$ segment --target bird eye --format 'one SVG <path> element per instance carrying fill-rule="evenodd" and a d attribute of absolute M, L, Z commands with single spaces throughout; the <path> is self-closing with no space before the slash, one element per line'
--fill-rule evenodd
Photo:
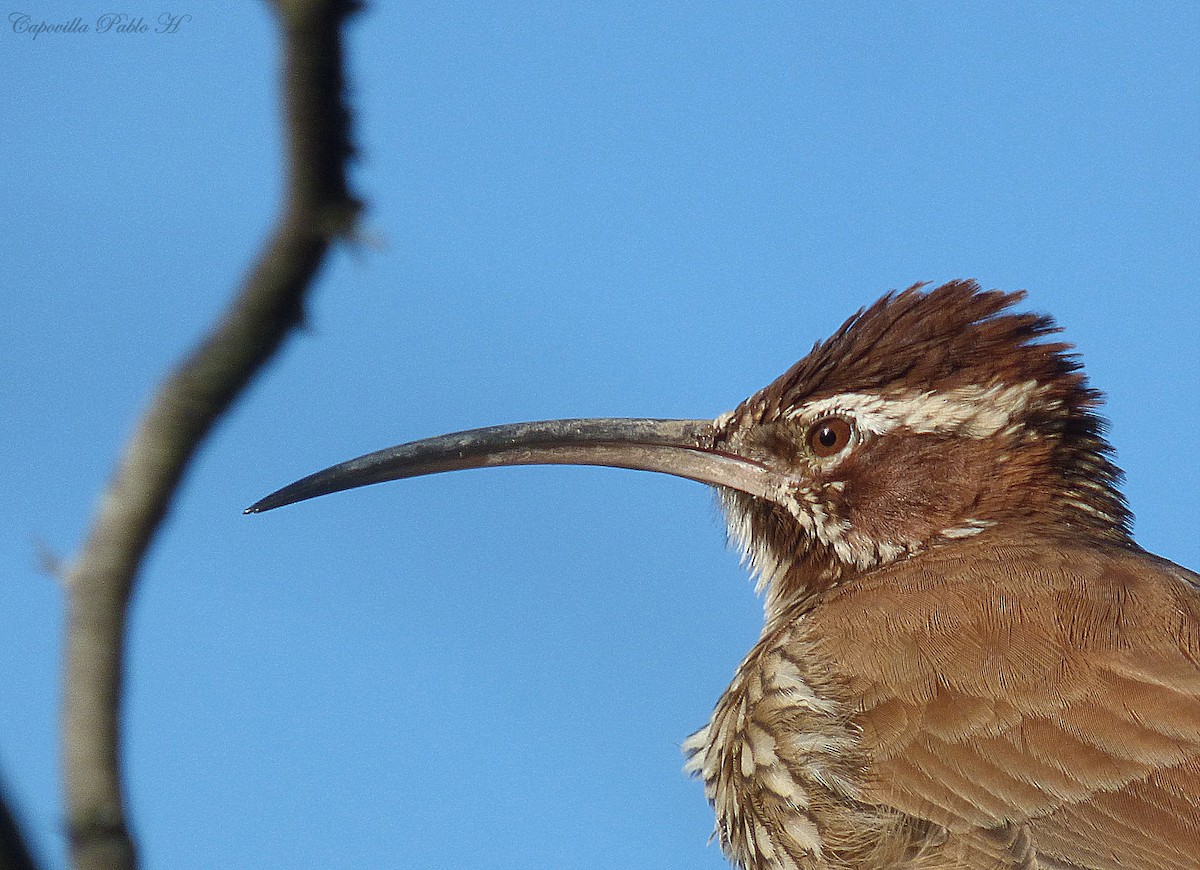
<path fill-rule="evenodd" d="M 817 457 L 826 458 L 831 457 L 843 451 L 849 444 L 852 438 L 852 430 L 850 425 L 846 420 L 835 417 L 828 417 L 820 420 L 813 424 L 808 432 L 806 440 L 809 448 Z"/>

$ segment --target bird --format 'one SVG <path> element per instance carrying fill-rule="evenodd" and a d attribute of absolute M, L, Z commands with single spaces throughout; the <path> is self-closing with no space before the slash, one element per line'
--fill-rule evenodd
<path fill-rule="evenodd" d="M 668 473 L 712 485 L 764 600 L 764 628 L 704 726 L 683 743 L 687 770 L 700 779 L 716 816 L 715 836 L 730 863 L 744 870 L 1010 868 L 1050 870 L 1193 870 L 1200 867 L 1200 575 L 1139 548 L 1100 410 L 1102 401 L 1052 317 L 1020 310 L 1025 291 L 983 290 L 976 281 L 955 280 L 936 287 L 919 283 L 860 310 L 777 379 L 714 420 L 586 419 L 509 424 L 425 439 L 362 456 L 301 479 L 247 508 L 252 514 L 351 487 L 458 469 L 525 464 L 603 465 Z"/>

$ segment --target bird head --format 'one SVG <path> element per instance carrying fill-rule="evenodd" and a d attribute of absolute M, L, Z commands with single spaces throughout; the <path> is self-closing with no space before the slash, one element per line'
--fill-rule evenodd
<path fill-rule="evenodd" d="M 732 532 L 769 596 L 783 605 L 932 547 L 952 544 L 996 528 L 1000 534 L 1086 536 L 1118 544 L 1128 543 L 1130 516 L 1118 487 L 1121 477 L 1094 411 L 1102 396 L 1088 386 L 1069 344 L 1045 340 L 1059 330 L 1049 317 L 1012 311 L 1025 294 L 981 291 L 973 281 L 954 281 L 927 292 L 919 284 L 858 312 L 783 375 L 714 422 L 714 446 L 762 465 L 790 482 L 781 498 L 766 500 L 729 487 L 719 490 Z"/>
<path fill-rule="evenodd" d="M 779 378 L 715 420 L 584 419 L 512 424 L 436 437 L 378 451 L 313 474 L 259 501 L 246 512 L 259 512 L 331 492 L 383 481 L 459 469 L 522 464 L 604 465 L 670 473 L 717 486 L 732 536 L 741 547 L 766 593 L 768 612 L 777 612 L 858 575 L 937 546 L 947 546 L 981 534 L 1086 536 L 1118 545 L 1129 544 L 1129 512 L 1117 488 L 1120 478 L 1095 409 L 1102 399 L 1088 385 L 1069 345 L 1046 339 L 1058 330 L 1049 317 L 1012 310 L 1025 294 L 981 291 L 973 281 L 955 281 L 927 291 L 920 285 L 887 296 L 852 317 Z"/>

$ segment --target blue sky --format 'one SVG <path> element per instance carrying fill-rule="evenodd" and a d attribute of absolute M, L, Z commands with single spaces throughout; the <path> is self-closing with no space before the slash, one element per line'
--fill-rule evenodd
<path fill-rule="evenodd" d="M 700 785 L 682 775 L 678 744 L 702 723 L 759 629 L 761 612 L 707 490 L 691 482 L 607 469 L 529 468 L 463 473 L 359 490 L 253 518 L 240 509 L 276 487 L 341 459 L 412 438 L 491 423 L 565 416 L 714 416 L 772 379 L 862 304 L 916 281 L 974 277 L 989 287 L 1030 289 L 1029 307 L 1055 314 L 1103 390 L 1142 545 L 1185 565 L 1200 566 L 1196 333 L 1200 312 L 1200 9 L 1182 4 L 785 4 L 376 4 L 352 25 L 349 57 L 360 150 L 354 185 L 371 204 L 363 225 L 378 244 L 335 254 L 313 293 L 307 325 L 214 433 L 192 470 L 144 569 L 132 619 L 126 750 L 131 809 L 147 867 L 724 868 Z M 1 294 L 0 453 L 0 769 L 48 867 L 64 866 L 55 753 L 63 595 L 39 566 L 39 551 L 70 556 L 118 450 L 163 372 L 200 336 L 229 298 L 277 213 L 280 179 L 275 30 L 264 5 L 170 7 L 192 17 L 177 34 L 16 34 L 8 16 L 89 21 L 112 5 L 75 0 L 10 7 L 0 19 Z M 166 7 L 125 7 L 152 22 Z"/>

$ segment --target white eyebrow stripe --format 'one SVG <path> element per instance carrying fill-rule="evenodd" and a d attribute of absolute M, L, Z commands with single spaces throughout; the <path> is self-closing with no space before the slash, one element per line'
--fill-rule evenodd
<path fill-rule="evenodd" d="M 944 392 L 910 392 L 886 396 L 867 393 L 843 393 L 797 407 L 786 415 L 791 420 L 814 421 L 822 417 L 840 413 L 852 416 L 859 430 L 875 434 L 885 434 L 897 428 L 904 428 L 917 433 L 954 433 L 973 438 L 988 438 L 1008 426 L 1013 419 L 1023 413 L 1034 399 L 1047 388 L 1031 380 L 1017 385 L 968 385 Z"/>

